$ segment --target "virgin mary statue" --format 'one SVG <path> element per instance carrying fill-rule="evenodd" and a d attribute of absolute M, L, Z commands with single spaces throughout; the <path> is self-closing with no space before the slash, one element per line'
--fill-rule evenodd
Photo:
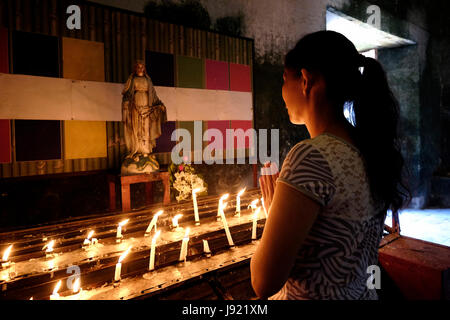
<path fill-rule="evenodd" d="M 165 106 L 158 97 L 152 82 L 146 71 L 145 64 L 143 61 L 139 60 L 135 62 L 134 71 L 129 77 L 122 93 L 123 97 L 122 102 L 122 119 L 124 123 L 124 134 L 127 152 L 121 169 L 122 175 L 136 174 L 153 172 L 159 170 L 159 165 L 154 155 L 151 154 L 156 145 L 156 139 L 161 136 L 161 125 L 167 121 L 167 111 Z"/>

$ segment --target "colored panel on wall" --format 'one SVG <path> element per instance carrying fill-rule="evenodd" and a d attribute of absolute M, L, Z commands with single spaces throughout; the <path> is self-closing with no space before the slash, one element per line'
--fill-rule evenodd
<path fill-rule="evenodd" d="M 11 161 L 11 139 L 10 120 L 0 120 L 0 163 L 10 163 Z"/>
<path fill-rule="evenodd" d="M 190 88 L 204 88 L 204 62 L 202 59 L 194 58 L 183 56 L 177 56 L 177 87 Z"/>
<path fill-rule="evenodd" d="M 9 73 L 9 52 L 8 47 L 9 49 L 8 40 L 8 31 L 6 28 L 0 27 L 0 73 Z"/>
<path fill-rule="evenodd" d="M 60 121 L 44 120 L 15 120 L 15 135 L 16 157 L 16 161 L 27 161 L 44 160 L 61 159 L 61 140 Z"/>
<path fill-rule="evenodd" d="M 57 37 L 24 32 L 14 31 L 13 34 L 13 73 L 39 76 L 54 77 L 59 77 L 59 46 Z"/>
<path fill-rule="evenodd" d="M 104 60 L 104 44 L 100 42 L 89 41 L 71 38 L 62 38 L 63 56 L 63 77 L 69 79 L 92 81 L 105 81 Z"/>
<path fill-rule="evenodd" d="M 209 59 L 205 61 L 206 87 L 207 89 L 216 90 L 229 90 L 229 67 L 227 62 L 217 61 Z"/>
<path fill-rule="evenodd" d="M 238 64 L 230 63 L 230 90 L 233 91 L 251 92 L 252 90 L 251 85 L 252 87 L 251 80 L 251 73 L 250 66 Z"/>
<path fill-rule="evenodd" d="M 106 122 L 96 121 L 64 121 L 64 142 L 65 140 L 64 149 L 65 149 L 64 156 L 65 159 L 76 159 L 99 158 L 107 158 L 107 151 Z"/>
<path fill-rule="evenodd" d="M 146 51 L 146 69 L 152 81 L 155 86 L 162 86 L 173 87 L 175 86 L 174 61 L 174 57 L 172 54 L 162 53 L 150 51 Z"/>
<path fill-rule="evenodd" d="M 231 128 L 230 127 L 230 121 L 227 120 L 223 121 L 209 121 L 206 123 L 205 130 L 212 129 L 217 129 L 221 132 L 222 136 L 222 150 L 226 150 L 226 130 Z M 207 146 L 208 145 L 212 143 L 219 143 L 221 142 L 216 142 L 213 138 L 211 142 L 211 137 L 210 135 L 206 135 L 206 139 L 209 139 L 205 142 Z M 220 149 L 219 145 L 217 148 Z"/>
<path fill-rule="evenodd" d="M 244 131 L 243 134 L 242 139 L 245 139 L 245 148 L 249 148 L 252 143 L 253 145 L 253 139 L 247 138 L 245 137 L 245 133 L 248 129 L 252 129 L 253 125 L 252 121 L 244 121 L 234 120 L 232 121 L 231 122 L 231 129 L 238 130 L 236 129 L 241 129 Z M 234 148 L 237 149 L 238 144 L 238 137 L 241 137 L 239 136 L 238 136 L 234 138 Z"/>
<path fill-rule="evenodd" d="M 156 146 L 154 150 L 153 151 L 154 153 L 158 153 L 171 152 L 173 148 L 176 144 L 176 141 L 171 141 L 171 138 L 172 134 L 176 128 L 176 122 L 174 121 L 169 121 L 165 123 L 164 123 L 161 128 L 162 132 L 161 136 L 156 140 Z"/>

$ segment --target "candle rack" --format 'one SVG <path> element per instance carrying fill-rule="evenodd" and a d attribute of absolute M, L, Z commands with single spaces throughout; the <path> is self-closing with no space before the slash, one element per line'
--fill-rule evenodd
<path fill-rule="evenodd" d="M 235 247 L 230 248 L 222 222 L 216 220 L 219 196 L 198 197 L 198 208 L 201 225 L 195 226 L 194 208 L 191 201 L 163 205 L 154 205 L 142 210 L 126 213 L 102 215 L 77 219 L 56 225 L 23 230 L 0 234 L 0 248 L 5 248 L 11 244 L 15 245 L 10 260 L 15 263 L 16 273 L 14 279 L 3 279 L 6 271 L 0 269 L 0 299 L 48 299 L 58 281 L 63 280 L 59 296 L 64 297 L 72 293 L 66 285 L 67 279 L 73 275 L 67 272 L 69 266 L 79 266 L 83 291 L 79 299 L 134 299 L 146 296 L 153 296 L 172 287 L 222 268 L 247 263 L 256 248 L 256 244 L 252 240 L 253 212 L 246 207 L 254 200 L 261 197 L 259 189 L 247 190 L 240 200 L 242 208 L 240 217 L 235 217 L 235 202 L 231 194 L 225 213 Z M 155 263 L 155 270 L 148 271 L 152 233 L 150 237 L 145 237 L 145 232 L 154 214 L 160 210 L 165 211 L 158 219 L 158 229 L 161 233 L 156 246 Z M 113 287 L 115 267 L 121 254 L 130 246 L 134 247 L 122 263 L 121 282 L 119 287 Z M 184 230 L 189 227 L 190 231 L 186 264 L 178 262 Z M 48 259 L 42 250 L 43 244 L 55 239 L 54 251 L 55 257 Z M 89 230 L 95 230 L 96 244 L 86 249 L 82 246 Z M 116 234 L 118 222 L 129 219 L 128 224 L 122 227 L 123 240 L 120 244 L 116 243 Z M 173 216 L 180 213 L 184 215 L 179 220 L 181 232 L 170 232 Z M 261 236 L 266 218 L 261 214 L 257 228 L 257 239 Z M 203 240 L 207 240 L 212 255 L 208 258 L 203 251 Z M 54 266 L 52 270 L 48 267 L 52 262 Z"/>

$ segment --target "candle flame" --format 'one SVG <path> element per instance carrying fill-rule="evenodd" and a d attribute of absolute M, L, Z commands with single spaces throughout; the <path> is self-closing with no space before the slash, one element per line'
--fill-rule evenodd
<path fill-rule="evenodd" d="M 28 300 L 33 300 L 33 297 L 32 297 Z"/>
<path fill-rule="evenodd" d="M 90 232 L 87 237 L 87 241 L 88 240 L 93 236 L 94 232 L 93 230 L 91 231 Z"/>
<path fill-rule="evenodd" d="M 240 197 L 246 190 L 246 188 L 245 188 L 240 191 L 239 192 L 237 196 Z"/>
<path fill-rule="evenodd" d="M 225 210 L 225 209 L 227 206 L 228 202 L 226 202 L 222 204 L 221 209 L 224 210 Z"/>
<path fill-rule="evenodd" d="M 51 252 L 53 251 L 54 243 L 55 241 L 53 240 L 51 241 L 42 248 L 42 250 L 46 249 L 46 252 Z"/>
<path fill-rule="evenodd" d="M 160 230 L 153 236 L 152 241 L 152 242 L 156 242 L 157 238 L 160 236 L 161 232 L 161 230 Z"/>
<path fill-rule="evenodd" d="M 59 295 L 58 292 L 61 286 L 62 282 L 61 279 L 56 285 L 53 291 L 53 295 L 59 296 L 57 295 Z"/>
<path fill-rule="evenodd" d="M 187 228 L 185 234 L 184 238 L 187 239 L 189 239 L 190 228 Z"/>
<path fill-rule="evenodd" d="M 220 198 L 220 202 L 221 200 L 222 202 L 228 198 L 229 196 L 228 192 L 227 194 L 225 194 Z"/>
<path fill-rule="evenodd" d="M 125 219 L 127 220 L 123 220 L 123 221 L 119 223 L 120 228 L 121 227 L 128 223 L 129 219 Z"/>
<path fill-rule="evenodd" d="M 119 261 L 117 262 L 121 263 L 126 257 L 130 251 L 132 247 L 131 245 L 119 258 Z"/>
<path fill-rule="evenodd" d="M 262 207 L 257 207 L 256 212 L 255 210 L 254 218 L 257 219 L 259 215 L 261 208 Z"/>
<path fill-rule="evenodd" d="M 2 259 L 3 261 L 7 261 L 11 252 L 13 245 L 10 245 L 4 252 L 4 254 Z"/>
<path fill-rule="evenodd" d="M 74 292 L 72 293 L 77 293 L 79 291 L 80 287 L 80 280 L 81 279 L 77 278 L 74 283 L 73 286 L 72 291 Z"/>
<path fill-rule="evenodd" d="M 178 220 L 184 215 L 180 214 L 177 214 L 172 220 L 173 227 L 178 227 Z"/>
<path fill-rule="evenodd" d="M 201 188 L 197 188 L 192 191 L 194 195 L 195 193 L 196 195 L 196 193 L 201 191 Z"/>

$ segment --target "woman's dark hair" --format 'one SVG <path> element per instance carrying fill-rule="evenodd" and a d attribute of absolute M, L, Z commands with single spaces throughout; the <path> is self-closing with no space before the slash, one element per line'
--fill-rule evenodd
<path fill-rule="evenodd" d="M 368 175 L 371 191 L 375 201 L 380 202 L 384 205 L 383 214 L 390 208 L 394 214 L 404 206 L 410 195 L 408 188 L 402 179 L 403 175 L 404 160 L 398 146 L 398 139 L 397 126 L 399 115 L 399 104 L 389 88 L 385 72 L 377 60 L 359 54 L 353 43 L 341 34 L 333 31 L 320 31 L 304 36 L 286 56 L 285 61 L 285 68 L 294 71 L 300 76 L 301 69 L 318 72 L 323 75 L 326 83 L 326 93 L 328 98 L 333 104 L 337 113 L 343 114 L 343 110 L 345 102 L 352 102 L 355 119 L 354 130 L 351 136 L 363 157 Z M 363 68 L 362 74 L 359 67 Z"/>

